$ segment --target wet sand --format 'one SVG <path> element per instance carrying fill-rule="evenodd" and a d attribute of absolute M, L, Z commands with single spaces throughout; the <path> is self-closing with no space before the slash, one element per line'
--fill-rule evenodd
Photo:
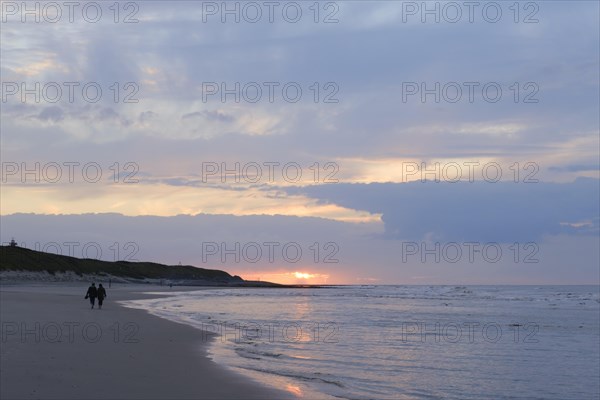
<path fill-rule="evenodd" d="M 1 328 L 0 357 L 0 399 L 239 399 L 271 399 L 294 398 L 290 393 L 265 387 L 214 362 L 206 354 L 212 338 L 195 328 L 162 319 L 143 311 L 119 306 L 116 301 L 153 297 L 140 292 L 170 290 L 134 285 L 107 288 L 108 295 L 102 310 L 90 309 L 89 301 L 83 299 L 88 285 L 74 284 L 14 285 L 0 287 L 0 316 Z"/>

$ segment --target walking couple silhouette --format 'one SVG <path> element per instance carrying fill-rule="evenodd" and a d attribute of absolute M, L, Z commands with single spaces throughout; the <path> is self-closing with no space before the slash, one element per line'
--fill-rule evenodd
<path fill-rule="evenodd" d="M 95 299 L 98 298 L 98 305 L 100 310 L 102 307 L 103 301 L 107 296 L 105 288 L 100 283 L 97 289 L 94 282 L 90 285 L 84 298 L 90 300 L 91 307 L 93 310 L 95 303 Z"/>

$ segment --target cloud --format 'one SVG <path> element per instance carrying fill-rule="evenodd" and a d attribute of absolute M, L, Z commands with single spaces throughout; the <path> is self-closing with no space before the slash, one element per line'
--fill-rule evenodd
<path fill-rule="evenodd" d="M 571 165 L 559 166 L 553 166 L 549 168 L 550 170 L 555 171 L 579 172 L 588 171 L 599 171 L 600 169 L 600 165 L 596 164 L 569 164 Z"/>
<path fill-rule="evenodd" d="M 139 114 L 139 119 L 138 117 L 139 122 L 143 124 L 152 121 L 157 115 L 157 114 L 151 111 L 146 111 Z"/>
<path fill-rule="evenodd" d="M 47 107 L 42 110 L 36 117 L 38 119 L 42 121 L 47 121 L 58 122 L 64 119 L 65 115 L 64 111 L 60 107 L 56 106 L 50 106 L 52 107 Z"/>
<path fill-rule="evenodd" d="M 211 121 L 228 122 L 232 122 L 236 119 L 234 117 L 222 111 L 218 110 L 204 110 L 202 111 L 198 111 L 182 115 L 181 120 L 185 119 L 201 117 Z"/>
<path fill-rule="evenodd" d="M 599 236 L 600 218 L 598 206 L 600 202 L 600 180 L 582 178 L 570 183 L 561 184 L 551 183 L 521 183 L 503 182 L 493 183 L 479 182 L 439 183 L 431 182 L 352 184 L 325 185 L 283 189 L 293 194 L 303 194 L 321 201 L 359 210 L 382 214 L 382 220 L 385 224 L 385 236 L 392 239 L 415 240 L 432 239 L 446 241 L 465 241 L 524 242 L 540 240 L 544 235 L 558 235 L 562 234 Z M 588 221 L 584 224 L 564 224 L 571 221 Z"/>
<path fill-rule="evenodd" d="M 121 259 L 156 261 L 176 266 L 179 262 L 206 268 L 222 269 L 249 279 L 284 279 L 288 281 L 297 272 L 318 276 L 314 283 L 322 283 L 326 275 L 328 283 L 371 284 L 383 282 L 389 284 L 591 284 L 600 282 L 597 268 L 600 258 L 596 236 L 575 236 L 567 235 L 547 236 L 537 242 L 533 252 L 519 244 L 522 253 L 514 261 L 515 253 L 506 245 L 502 259 L 496 262 L 485 262 L 478 252 L 474 262 L 469 262 L 466 256 L 458 262 L 437 261 L 430 255 L 423 263 L 419 254 L 406 258 L 400 241 L 386 238 L 379 223 L 358 224 L 314 218 L 283 216 L 180 215 L 169 217 L 144 216 L 128 217 L 118 214 L 51 215 L 28 214 L 1 215 L 2 232 L 1 241 L 6 244 L 13 237 L 25 247 L 79 257 L 100 258 L 109 261 Z M 533 256 L 537 263 L 524 263 L 524 256 Z M 302 256 L 297 260 L 294 252 L 301 248 Z M 269 245 L 273 250 L 273 260 L 269 259 Z M 257 247 L 262 252 L 257 259 Z"/>

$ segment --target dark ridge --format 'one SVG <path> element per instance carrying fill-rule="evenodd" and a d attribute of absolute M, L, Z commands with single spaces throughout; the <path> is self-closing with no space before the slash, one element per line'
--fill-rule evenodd
<path fill-rule="evenodd" d="M 16 246 L 0 246 L 0 271 L 27 271 L 42 272 L 46 271 L 51 274 L 62 273 L 70 271 L 80 276 L 87 274 L 111 276 L 138 281 L 149 279 L 168 280 L 178 284 L 195 285 L 251 286 L 272 287 L 278 287 L 282 285 L 266 282 L 245 281 L 238 276 L 233 276 L 222 270 L 200 268 L 188 265 L 167 265 L 150 262 L 137 262 L 121 261 L 111 262 L 92 259 L 84 259 L 36 251 Z"/>

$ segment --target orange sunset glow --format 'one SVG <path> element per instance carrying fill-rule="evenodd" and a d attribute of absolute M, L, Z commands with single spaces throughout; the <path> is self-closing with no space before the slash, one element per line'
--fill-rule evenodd
<path fill-rule="evenodd" d="M 330 274 L 326 274 L 300 271 L 282 272 L 261 271 L 257 272 L 244 273 L 243 278 L 247 280 L 261 281 L 265 281 L 282 284 L 312 284 L 316 285 L 323 284 L 327 284 L 331 276 Z"/>

